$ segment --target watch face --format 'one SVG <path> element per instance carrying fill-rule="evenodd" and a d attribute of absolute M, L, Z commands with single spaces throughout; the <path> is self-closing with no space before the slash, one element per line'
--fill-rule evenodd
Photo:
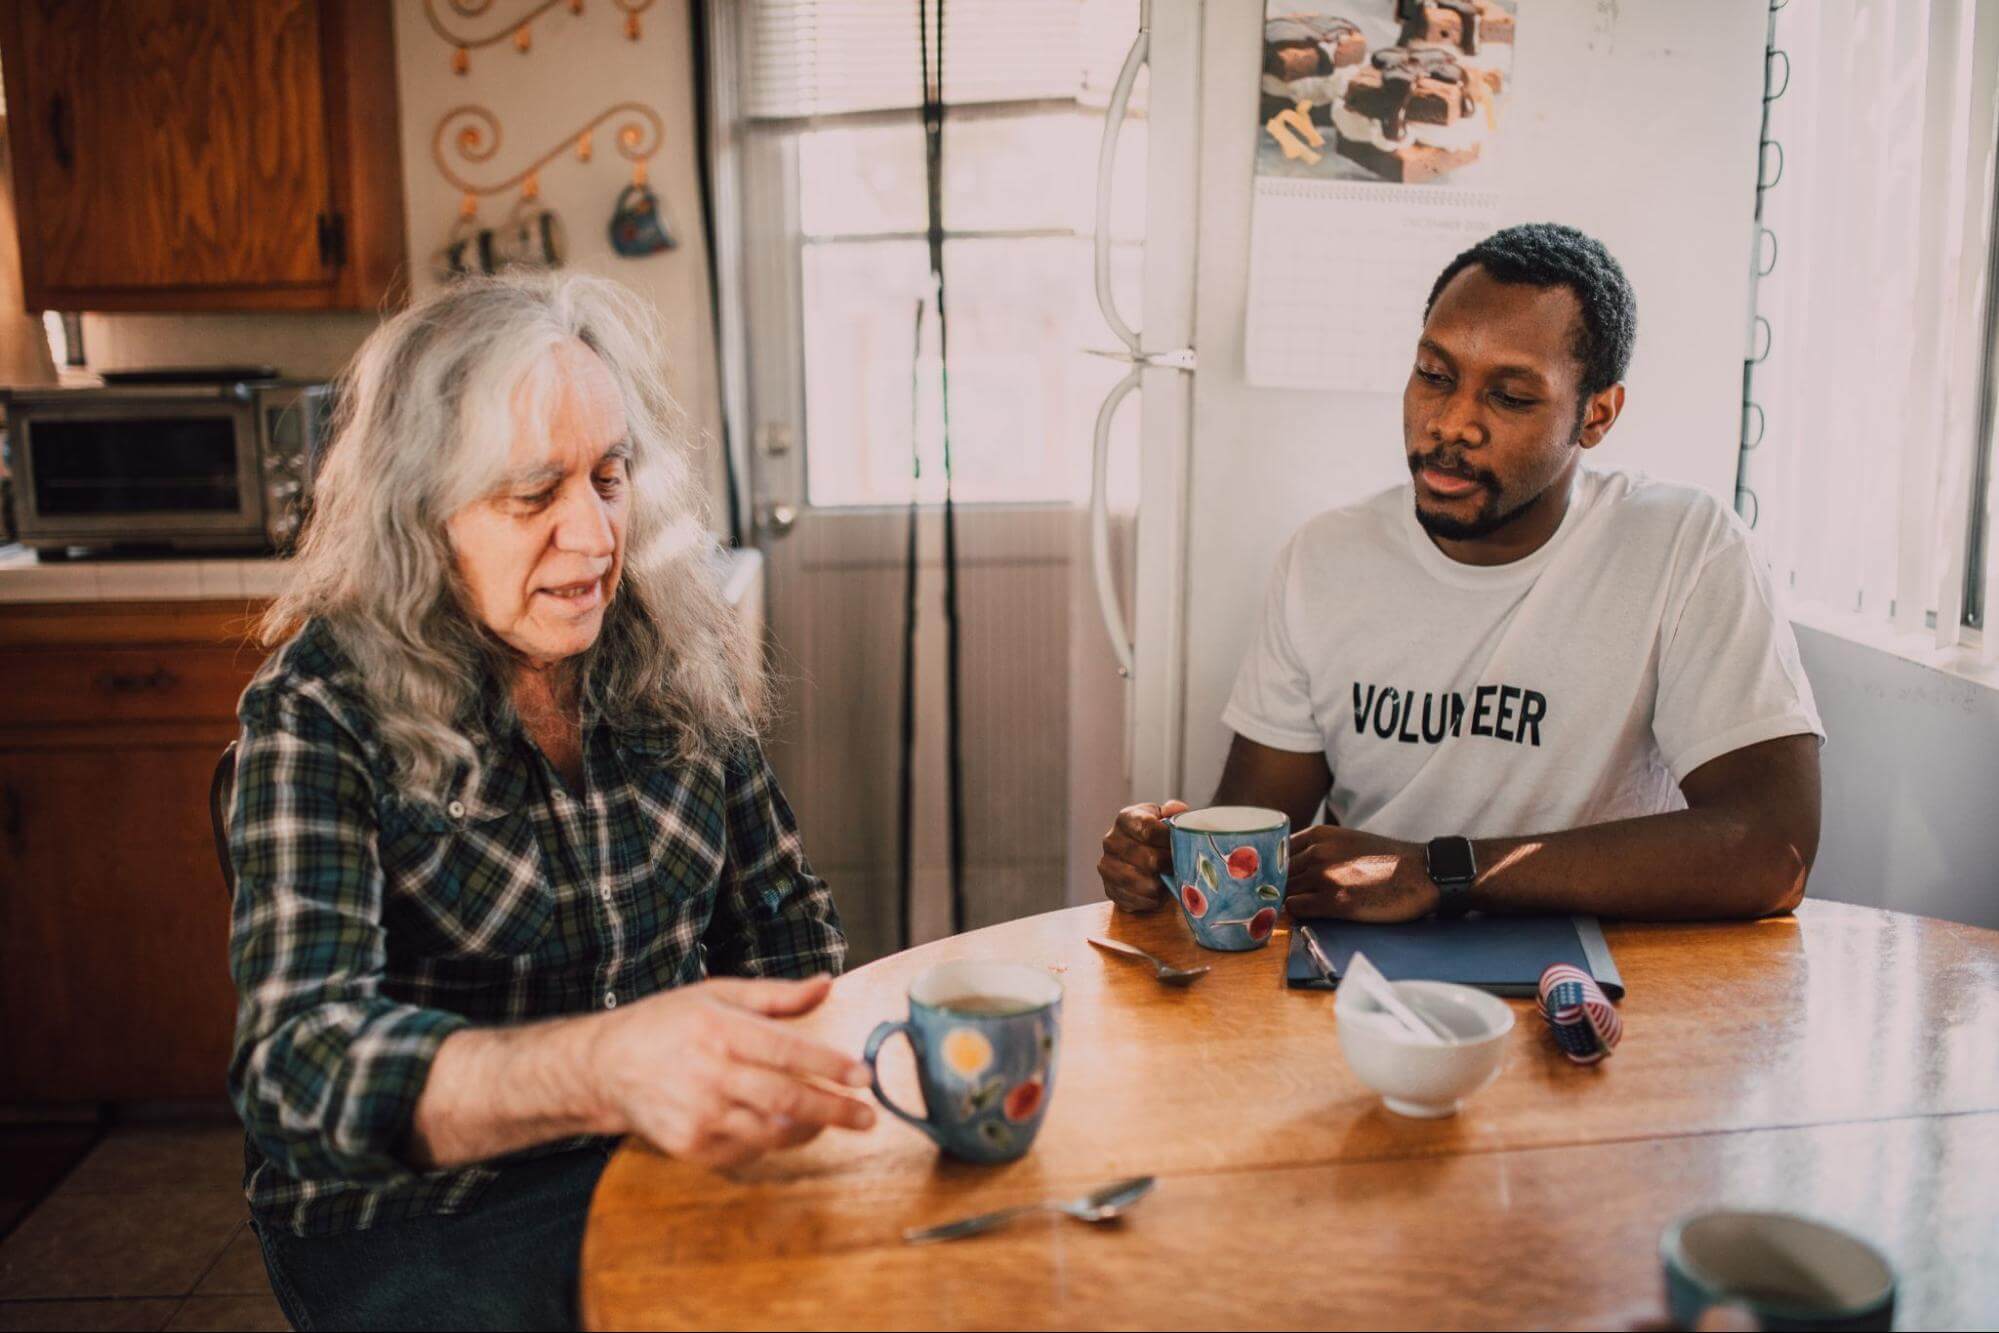
<path fill-rule="evenodd" d="M 1431 841 L 1427 848 L 1427 869 L 1433 881 L 1442 882 L 1471 880 L 1474 876 L 1474 866 L 1470 841 L 1462 837 L 1443 837 Z"/>

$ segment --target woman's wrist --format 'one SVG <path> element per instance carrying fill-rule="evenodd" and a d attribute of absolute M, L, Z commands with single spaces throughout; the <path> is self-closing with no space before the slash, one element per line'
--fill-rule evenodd
<path fill-rule="evenodd" d="M 515 1027 L 460 1030 L 441 1043 L 417 1105 L 409 1141 L 412 1163 L 424 1169 L 451 1168 L 579 1134 L 619 1135 L 629 1128 L 610 1093 L 609 1064 L 601 1054 L 617 1025 L 617 1016 L 607 1013 L 553 1020 Z"/>
<path fill-rule="evenodd" d="M 632 1128 L 615 1094 L 617 1058 L 620 1034 L 628 1020 L 615 1011 L 568 1020 L 575 1029 L 564 1066 L 573 1101 L 592 1134 L 611 1136 L 629 1133 Z"/>

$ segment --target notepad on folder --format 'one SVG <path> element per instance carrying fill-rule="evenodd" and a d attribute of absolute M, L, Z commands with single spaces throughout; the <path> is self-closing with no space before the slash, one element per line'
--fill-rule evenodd
<path fill-rule="evenodd" d="M 1432 919 L 1389 925 L 1312 918 L 1297 924 L 1311 927 L 1338 979 L 1355 951 L 1364 952 L 1388 980 L 1437 980 L 1469 985 L 1504 996 L 1535 996 L 1541 975 L 1549 965 L 1565 961 L 1592 975 L 1611 1000 L 1622 999 L 1624 987 L 1597 919 L 1590 916 L 1477 916 L 1454 919 Z M 1309 955 L 1301 931 L 1292 929 L 1285 978 L 1291 988 L 1331 989 Z"/>

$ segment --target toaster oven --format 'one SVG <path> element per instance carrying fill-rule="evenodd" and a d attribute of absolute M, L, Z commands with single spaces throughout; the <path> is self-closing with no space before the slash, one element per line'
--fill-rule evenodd
<path fill-rule="evenodd" d="M 308 510 L 313 476 L 330 422 L 331 386 L 318 382 L 239 379 L 205 383 L 158 383 L 0 390 L 7 419 L 17 537 L 23 544 L 51 554 L 75 548 L 165 548 L 193 551 L 287 551 Z"/>

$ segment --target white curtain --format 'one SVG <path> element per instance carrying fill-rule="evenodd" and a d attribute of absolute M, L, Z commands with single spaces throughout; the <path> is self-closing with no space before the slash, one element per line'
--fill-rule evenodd
<path fill-rule="evenodd" d="M 1772 103 L 1762 172 L 1767 183 L 1757 261 L 1770 270 L 1758 283 L 1750 356 L 1765 356 L 1752 373 L 1744 436 L 1759 442 L 1744 455 L 1742 509 L 1753 520 L 1776 575 L 1799 600 L 1953 645 L 1960 641 L 1973 502 L 1991 514 L 1991 477 L 1976 497 L 1979 454 L 1991 452 L 1988 398 L 1994 152 L 1999 136 L 1999 6 L 1972 0 L 1793 0 L 1773 18 Z M 1989 559 L 1998 542 L 1987 540 L 1983 602 L 1999 611 Z M 1999 634 L 1989 618 L 1983 639 L 1989 654 Z"/>

